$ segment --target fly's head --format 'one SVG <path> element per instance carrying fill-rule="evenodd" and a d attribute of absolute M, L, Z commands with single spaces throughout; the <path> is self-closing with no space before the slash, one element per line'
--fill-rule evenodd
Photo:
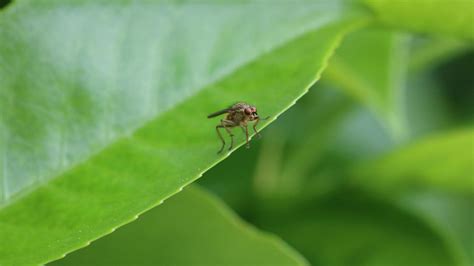
<path fill-rule="evenodd" d="M 250 121 L 253 121 L 259 119 L 259 115 L 258 115 L 256 107 L 252 106 L 250 106 L 244 109 L 245 116 L 246 115 Z"/>

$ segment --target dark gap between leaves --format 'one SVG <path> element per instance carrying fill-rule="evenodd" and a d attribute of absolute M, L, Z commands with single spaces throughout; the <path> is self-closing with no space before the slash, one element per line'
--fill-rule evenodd
<path fill-rule="evenodd" d="M 474 67 L 474 48 L 454 58 L 434 69 L 435 78 L 442 84 L 442 93 L 446 98 L 450 107 L 455 113 L 458 116 L 464 119 L 470 120 L 474 120 L 474 106 L 472 102 L 474 98 L 474 76 L 471 72 Z"/>
<path fill-rule="evenodd" d="M 12 2 L 12 0 L 0 0 L 0 9 L 3 9 L 4 8 Z"/>

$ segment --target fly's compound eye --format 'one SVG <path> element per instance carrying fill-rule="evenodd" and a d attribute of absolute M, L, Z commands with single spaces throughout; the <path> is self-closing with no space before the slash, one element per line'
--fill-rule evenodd
<path fill-rule="evenodd" d="M 246 108 L 244 111 L 246 115 L 250 115 L 252 112 L 253 111 L 249 108 Z"/>

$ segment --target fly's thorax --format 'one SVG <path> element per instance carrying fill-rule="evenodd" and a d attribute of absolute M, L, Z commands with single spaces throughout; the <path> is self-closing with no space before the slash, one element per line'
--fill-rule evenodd
<path fill-rule="evenodd" d="M 247 119 L 246 115 L 242 112 L 237 112 L 235 113 L 234 114 L 233 121 L 240 123 L 242 121 L 248 120 Z"/>
<path fill-rule="evenodd" d="M 242 102 L 240 102 L 235 104 L 231 107 L 234 109 L 242 109 L 242 110 L 250 106 L 249 104 Z"/>

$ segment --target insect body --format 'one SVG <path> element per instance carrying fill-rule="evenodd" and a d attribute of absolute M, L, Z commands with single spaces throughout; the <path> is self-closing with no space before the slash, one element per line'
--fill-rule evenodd
<path fill-rule="evenodd" d="M 230 107 L 214 113 L 208 115 L 208 118 L 212 118 L 223 114 L 227 114 L 225 119 L 221 119 L 219 124 L 215 127 L 218 135 L 222 142 L 222 146 L 218 153 L 222 152 L 225 146 L 225 141 L 221 134 L 220 129 L 223 128 L 225 129 L 231 138 L 229 150 L 233 148 L 233 136 L 231 129 L 238 126 L 242 128 L 246 135 L 246 145 L 248 149 L 250 146 L 249 142 L 248 123 L 250 121 L 255 121 L 253 128 L 257 136 L 260 137 L 260 135 L 257 130 L 256 127 L 260 120 L 262 120 L 258 115 L 256 107 L 246 103 L 242 102 L 238 102 Z M 269 119 L 268 118 L 262 119 L 264 120 Z"/>

